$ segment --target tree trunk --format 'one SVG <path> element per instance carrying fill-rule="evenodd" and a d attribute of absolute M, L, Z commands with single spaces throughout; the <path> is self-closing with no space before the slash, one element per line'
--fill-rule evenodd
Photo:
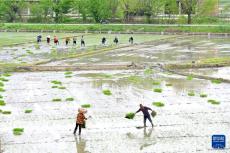
<path fill-rule="evenodd" d="M 188 13 L 188 24 L 191 24 L 192 20 L 191 17 L 191 13 Z"/>

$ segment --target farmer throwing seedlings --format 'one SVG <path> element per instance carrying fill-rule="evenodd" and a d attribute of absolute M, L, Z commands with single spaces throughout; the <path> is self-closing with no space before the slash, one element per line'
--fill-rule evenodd
<path fill-rule="evenodd" d="M 148 119 L 150 122 L 153 128 L 153 125 L 150 115 L 148 111 L 149 110 L 153 111 L 151 108 L 144 106 L 141 104 L 140 103 L 140 107 L 138 111 L 137 110 L 135 114 L 141 111 L 142 111 L 142 112 L 144 116 L 144 127 L 146 127 L 146 120 Z"/>
<path fill-rule="evenodd" d="M 84 122 L 85 124 L 85 120 L 87 120 L 87 119 L 84 114 L 88 111 L 87 110 L 80 108 L 79 107 L 77 116 L 76 121 L 76 126 L 75 127 L 73 135 L 74 134 L 75 136 L 78 126 L 79 128 L 79 135 L 81 135 L 81 127 L 82 129 Z"/>

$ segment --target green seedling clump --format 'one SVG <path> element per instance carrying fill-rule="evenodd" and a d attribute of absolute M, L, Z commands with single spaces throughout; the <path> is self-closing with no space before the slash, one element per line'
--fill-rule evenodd
<path fill-rule="evenodd" d="M 195 95 L 194 91 L 190 91 L 189 93 L 188 91 L 188 96 L 195 96 Z"/>
<path fill-rule="evenodd" d="M 83 108 L 90 108 L 92 106 L 89 104 L 84 104 L 80 106 Z"/>
<path fill-rule="evenodd" d="M 3 76 L 8 77 L 12 76 L 11 75 L 10 73 L 4 73 Z"/>
<path fill-rule="evenodd" d="M 61 87 L 58 87 L 58 89 L 65 89 L 67 88 L 63 86 L 59 86 Z"/>
<path fill-rule="evenodd" d="M 221 103 L 217 101 L 212 99 L 209 99 L 208 102 L 209 103 L 216 105 L 219 105 Z"/>
<path fill-rule="evenodd" d="M 2 82 L 0 82 L 0 87 L 3 87 L 4 85 L 4 83 Z"/>
<path fill-rule="evenodd" d="M 172 84 L 170 83 L 166 83 L 166 86 L 172 86 Z"/>
<path fill-rule="evenodd" d="M 153 74 L 153 70 L 149 68 L 150 69 L 146 69 L 144 72 L 145 75 L 149 75 Z"/>
<path fill-rule="evenodd" d="M 73 76 L 69 75 L 66 75 L 65 78 L 71 78 Z"/>
<path fill-rule="evenodd" d="M 190 76 L 187 76 L 187 80 L 191 80 L 189 81 L 193 80 L 193 76 L 192 75 L 188 75 Z"/>
<path fill-rule="evenodd" d="M 32 113 L 32 110 L 25 110 L 25 113 Z"/>
<path fill-rule="evenodd" d="M 0 99 L 4 98 L 2 97 L 4 96 L 0 95 Z"/>
<path fill-rule="evenodd" d="M 158 81 L 153 81 L 153 85 L 159 85 L 162 84 Z"/>
<path fill-rule="evenodd" d="M 201 92 L 200 97 L 203 98 L 207 97 L 207 94 L 202 93 Z"/>
<path fill-rule="evenodd" d="M 152 104 L 157 107 L 163 107 L 164 105 L 164 103 L 160 102 L 153 102 Z"/>
<path fill-rule="evenodd" d="M 109 95 L 107 96 L 112 95 L 111 91 L 109 90 L 103 90 L 104 95 Z"/>
<path fill-rule="evenodd" d="M 213 80 L 211 82 L 215 84 L 219 84 L 223 82 L 222 81 L 218 79 Z"/>
<path fill-rule="evenodd" d="M 2 100 L 0 100 L 0 106 L 5 106 L 7 104 Z"/>
<path fill-rule="evenodd" d="M 0 108 L 0 113 L 2 113 L 2 110 Z"/>
<path fill-rule="evenodd" d="M 63 101 L 59 98 L 56 98 L 51 101 L 55 102 L 59 102 Z"/>
<path fill-rule="evenodd" d="M 0 92 L 4 92 L 6 91 L 2 88 L 0 88 Z"/>
<path fill-rule="evenodd" d="M 52 86 L 52 88 L 58 88 L 58 86 Z"/>
<path fill-rule="evenodd" d="M 68 71 L 63 74 L 68 75 L 72 74 L 72 72 L 70 71 Z"/>
<path fill-rule="evenodd" d="M 14 128 L 13 130 L 13 134 L 16 135 L 22 135 L 23 131 L 24 133 L 24 128 Z"/>
<path fill-rule="evenodd" d="M 66 101 L 74 101 L 74 98 L 70 97 L 71 98 L 66 98 Z"/>
<path fill-rule="evenodd" d="M 2 111 L 2 114 L 9 115 L 7 114 L 11 114 L 11 111 Z"/>
<path fill-rule="evenodd" d="M 162 89 L 158 88 L 154 89 L 154 93 L 155 92 L 161 93 L 162 91 Z"/>
<path fill-rule="evenodd" d="M 50 82 L 57 85 L 61 85 L 63 83 L 60 81 L 54 80 Z"/>
<path fill-rule="evenodd" d="M 8 82 L 9 80 L 2 77 L 0 77 L 0 80 L 4 82 Z"/>
<path fill-rule="evenodd" d="M 126 114 L 125 117 L 125 118 L 129 119 L 133 119 L 135 117 L 135 113 L 131 112 L 130 112 Z"/>

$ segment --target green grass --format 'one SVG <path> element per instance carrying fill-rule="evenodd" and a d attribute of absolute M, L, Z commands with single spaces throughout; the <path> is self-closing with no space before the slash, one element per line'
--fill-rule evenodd
<path fill-rule="evenodd" d="M 162 89 L 158 88 L 156 88 L 152 91 L 160 93 L 162 92 Z"/>
<path fill-rule="evenodd" d="M 54 80 L 50 82 L 57 85 L 62 85 L 62 82 L 60 81 Z"/>
<path fill-rule="evenodd" d="M 11 111 L 2 111 L 2 114 L 8 115 L 11 114 Z"/>
<path fill-rule="evenodd" d="M 217 101 L 212 99 L 210 99 L 209 98 L 208 103 L 210 103 L 214 105 L 219 105 L 221 103 Z"/>
<path fill-rule="evenodd" d="M 107 89 L 108 90 L 103 90 L 103 94 L 108 96 L 112 95 L 111 91 Z"/>
<path fill-rule="evenodd" d="M 55 98 L 51 101 L 56 102 L 61 102 L 63 100 L 60 98 Z"/>
<path fill-rule="evenodd" d="M 129 119 L 133 119 L 135 117 L 135 113 L 131 112 L 130 112 L 126 114 L 125 117 L 125 118 Z"/>
<path fill-rule="evenodd" d="M 191 75 L 187 76 L 187 80 L 191 81 L 192 79 L 193 81 L 193 77 L 194 76 Z"/>
<path fill-rule="evenodd" d="M 24 113 L 28 114 L 26 113 L 32 113 L 32 110 L 28 109 L 29 110 L 25 110 Z"/>
<path fill-rule="evenodd" d="M 65 101 L 74 101 L 74 98 L 70 97 L 68 99 L 67 97 Z"/>
<path fill-rule="evenodd" d="M 0 92 L 5 92 L 5 89 L 1 88 L 0 87 Z"/>
<path fill-rule="evenodd" d="M 195 95 L 194 91 L 189 91 L 188 94 L 188 96 L 195 96 Z"/>
<path fill-rule="evenodd" d="M 67 88 L 63 86 L 59 86 L 61 87 L 58 87 L 58 89 L 65 89 Z"/>
<path fill-rule="evenodd" d="M 23 131 L 24 133 L 24 128 L 14 128 L 13 130 L 13 134 L 16 135 L 22 135 Z"/>
<path fill-rule="evenodd" d="M 202 93 L 201 92 L 200 97 L 203 98 L 207 97 L 207 94 Z"/>
<path fill-rule="evenodd" d="M 0 101 L 0 106 L 5 106 L 6 105 L 5 101 L 1 100 Z"/>
<path fill-rule="evenodd" d="M 151 104 L 157 107 L 163 107 L 164 105 L 164 103 L 160 102 L 154 102 Z"/>
<path fill-rule="evenodd" d="M 216 80 L 211 80 L 211 82 L 215 84 L 219 84 L 223 82 L 221 80 L 215 79 Z"/>
<path fill-rule="evenodd" d="M 83 108 L 90 108 L 92 106 L 89 104 L 84 104 L 80 106 Z"/>

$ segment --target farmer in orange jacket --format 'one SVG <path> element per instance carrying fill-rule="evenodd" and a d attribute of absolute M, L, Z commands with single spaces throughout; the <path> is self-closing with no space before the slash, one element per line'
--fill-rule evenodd
<path fill-rule="evenodd" d="M 87 112 L 86 110 L 82 109 L 78 109 L 78 112 L 76 120 L 76 125 L 74 131 L 73 135 L 74 134 L 75 136 L 78 127 L 79 125 L 79 135 L 81 135 L 81 129 L 85 121 L 86 119 L 87 121 L 87 119 L 84 114 Z"/>

